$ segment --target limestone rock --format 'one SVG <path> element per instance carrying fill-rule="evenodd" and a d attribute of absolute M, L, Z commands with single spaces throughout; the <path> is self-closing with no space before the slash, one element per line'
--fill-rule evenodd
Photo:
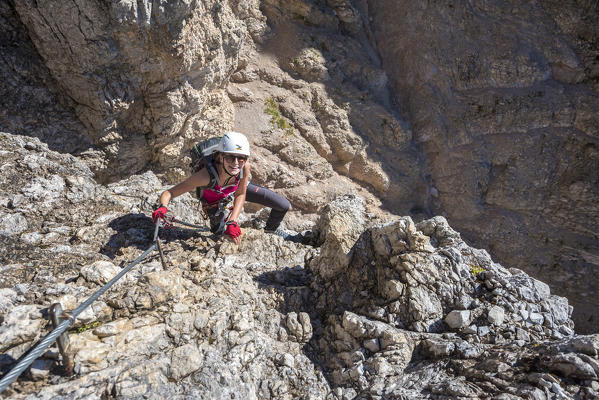
<path fill-rule="evenodd" d="M 209 2 L 163 6 L 155 5 L 151 2 L 131 3 L 116 3 L 104 8 L 93 2 L 77 3 L 77 13 L 64 4 L 34 7 L 27 3 L 15 4 L 15 10 L 29 31 L 37 51 L 41 54 L 50 73 L 62 91 L 75 101 L 75 112 L 96 144 L 102 146 L 109 159 L 118 160 L 121 167 L 103 171 L 106 175 L 116 176 L 141 169 L 150 159 L 149 146 L 155 149 L 159 156 L 169 151 L 169 145 L 160 137 L 180 133 L 188 138 L 172 146 L 177 157 L 186 145 L 181 142 L 193 138 L 190 128 L 195 125 L 195 116 L 208 109 L 211 95 L 209 88 L 221 85 L 236 68 L 240 50 L 247 34 L 243 23 L 237 19 L 228 5 L 223 7 L 217 2 Z M 223 15 L 222 19 L 202 18 L 204 12 L 217 12 Z M 183 75 L 188 76 L 183 82 L 178 79 Z M 197 40 L 200 36 L 211 40 Z"/>
<path fill-rule="evenodd" d="M 5 214 L 0 217 L 0 235 L 7 236 L 13 236 L 21 233 L 27 230 L 28 226 L 27 220 L 20 212 L 15 214 Z"/>
<path fill-rule="evenodd" d="M 488 314 L 488 319 L 489 323 L 497 325 L 501 325 L 503 323 L 504 319 L 504 309 L 500 307 L 496 306 L 493 306 L 489 309 Z"/>
<path fill-rule="evenodd" d="M 110 262 L 106 261 L 99 261 L 87 266 L 83 267 L 81 270 L 81 275 L 88 281 L 93 282 L 99 285 L 103 285 L 109 281 L 117 275 L 120 271 L 120 269 Z"/>
<path fill-rule="evenodd" d="M 597 218 L 598 176 L 597 136 L 588 132 L 596 131 L 599 104 L 596 57 L 598 14 L 596 4 L 569 2 L 502 7 L 496 1 L 486 1 L 473 8 L 445 4 L 438 7 L 423 3 L 388 0 L 377 3 L 376 7 L 360 7 L 370 21 L 370 28 L 394 93 L 411 126 L 414 139 L 419 143 L 430 170 L 429 200 L 432 212 L 446 215 L 450 223 L 477 246 L 494 249 L 494 256 L 504 264 L 520 268 L 549 285 L 554 293 L 567 297 L 577 305 L 575 319 L 580 329 L 597 329 L 586 325 L 590 315 L 596 315 L 598 309 L 589 300 L 597 282 L 573 271 L 596 270 L 598 249 L 596 244 L 584 250 L 586 244 L 597 240 L 592 235 Z"/>
<path fill-rule="evenodd" d="M 0 131 L 0 172 L 0 333 L 2 373 L 44 332 L 43 306 L 59 300 L 71 310 L 118 270 L 151 245 L 153 226 L 149 214 L 159 192 L 185 177 L 186 151 L 193 142 L 231 128 L 247 132 L 252 144 L 252 179 L 286 194 L 296 210 L 287 221 L 315 231 L 301 244 L 260 232 L 260 215 L 246 208 L 241 245 L 220 241 L 201 229 L 160 230 L 166 261 L 164 267 L 155 251 L 80 316 L 71 335 L 76 376 L 65 378 L 49 374 L 57 353 L 50 350 L 32 369 L 33 381 L 15 381 L 10 398 L 146 397 L 319 399 L 452 397 L 597 398 L 597 335 L 576 336 L 567 292 L 582 306 L 579 321 L 596 312 L 592 268 L 597 264 L 594 237 L 597 158 L 596 11 L 589 2 L 553 2 L 517 4 L 508 9 L 491 0 L 470 7 L 399 1 L 366 2 L 294 0 L 164 3 L 123 1 L 108 5 L 84 0 L 74 3 L 0 2 Z M 171 203 L 170 211 L 185 221 L 203 225 L 195 200 L 184 194 Z M 493 255 L 468 245 L 450 223 L 472 242 L 493 249 Z M 469 315 L 453 330 L 450 322 L 455 311 Z M 389 218 L 385 209 L 414 217 Z"/>
<path fill-rule="evenodd" d="M 313 260 L 312 265 L 316 272 L 327 278 L 333 277 L 338 274 L 346 268 L 352 256 L 351 251 L 363 230 L 365 222 L 364 215 L 364 208 L 361 198 L 354 196 L 343 196 L 328 205 L 317 224 L 316 229 L 319 232 L 318 241 L 322 243 L 321 251 L 319 256 Z"/>
<path fill-rule="evenodd" d="M 240 245 L 213 239 L 205 230 L 170 229 L 160 231 L 167 265 L 163 267 L 156 252 L 147 257 L 101 298 L 77 317 L 76 331 L 69 333 L 76 374 L 73 378 L 59 378 L 52 373 L 58 355 L 51 351 L 34 366 L 35 381 L 14 383 L 20 391 L 8 394 L 14 398 L 91 397 L 107 389 L 116 397 L 172 396 L 268 398 L 325 398 L 334 392 L 349 398 L 363 392 L 369 396 L 412 397 L 424 391 L 474 396 L 511 390 L 529 394 L 546 387 L 545 375 L 552 375 L 565 393 L 595 391 L 586 383 L 596 374 L 597 338 L 574 335 L 568 301 L 548 292 L 547 287 L 516 268 L 509 270 L 494 262 L 487 252 L 469 247 L 441 216 L 415 224 L 407 217 L 381 223 L 368 223 L 360 197 L 344 196 L 330 203 L 315 228 L 314 243 L 296 243 L 244 226 L 244 239 Z M 151 172 L 105 186 L 96 184 L 80 161 L 46 150 L 39 142 L 31 141 L 30 149 L 41 148 L 44 155 L 25 149 L 23 138 L 3 135 L 5 145 L 15 153 L 2 156 L 10 164 L 23 155 L 45 167 L 4 172 L 2 179 L 13 179 L 18 185 L 2 186 L 8 198 L 37 178 L 48 179 L 58 173 L 73 176 L 54 199 L 64 204 L 73 195 L 68 212 L 59 212 L 52 206 L 23 195 L 15 207 L 36 217 L 23 233 L 13 236 L 13 246 L 0 247 L 0 254 L 26 261 L 1 266 L 2 292 L 0 333 L 6 357 L 0 359 L 3 371 L 39 337 L 45 325 L 38 303 L 49 304 L 58 301 L 71 311 L 99 286 L 151 245 L 153 226 L 149 217 L 157 179 Z M 183 195 L 173 202 L 172 211 L 186 220 L 196 219 L 192 199 Z M 452 310 L 468 313 L 470 325 L 452 332 L 446 323 Z M 76 248 L 77 252 L 59 253 L 33 248 L 29 240 L 39 231 L 40 243 Z M 336 274 L 323 273 L 326 260 L 338 261 Z M 257 215 L 246 215 L 250 227 Z M 504 311 L 503 324 L 498 324 L 500 309 Z M 468 310 L 455 309 L 458 304 L 468 305 Z M 541 356 L 537 365 L 528 361 Z"/>
<path fill-rule="evenodd" d="M 113 181 L 150 168 L 173 185 L 187 176 L 188 150 L 194 142 L 233 128 L 247 133 L 254 149 L 253 170 L 256 182 L 285 191 L 296 211 L 313 214 L 340 193 L 358 193 L 366 198 L 366 210 L 382 216 L 389 211 L 419 219 L 442 213 L 475 245 L 493 249 L 493 256 L 507 265 L 519 266 L 577 305 L 577 323 L 581 330 L 597 308 L 587 300 L 594 297 L 596 283 L 584 278 L 599 263 L 592 233 L 596 219 L 597 123 L 597 12 L 594 2 L 554 2 L 505 8 L 490 0 L 472 8 L 462 4 L 437 7 L 401 1 L 364 2 L 296 0 L 288 2 L 277 0 L 222 3 L 212 0 L 165 6 L 148 1 L 115 3 L 105 7 L 87 0 L 72 6 L 65 4 L 33 6 L 33 2 L 6 3 L 0 8 L 2 40 L 0 130 L 39 137 L 52 149 L 79 155 L 102 181 Z M 10 202 L 17 204 L 21 195 L 34 196 L 49 185 L 64 186 L 56 177 L 46 175 L 46 181 L 33 181 Z M 67 198 L 90 198 L 94 193 L 74 191 Z M 26 168 L 36 168 L 36 160 L 23 160 Z M 53 192 L 41 201 L 54 204 Z M 268 109 L 266 101 L 275 101 L 277 109 Z M 30 242 L 40 239 L 31 231 Z M 56 251 L 77 251 L 57 246 Z M 22 219 L 10 229 L 24 226 Z M 552 265 L 563 266 L 556 274 Z"/>
<path fill-rule="evenodd" d="M 301 343 L 306 343 L 311 339 L 313 331 L 312 327 L 310 323 L 310 318 L 308 314 L 304 312 L 300 312 L 299 319 L 297 313 L 292 312 L 287 315 L 286 322 L 286 326 L 289 333 L 290 340 L 291 339 Z"/>
<path fill-rule="evenodd" d="M 0 351 L 4 352 L 16 346 L 27 342 L 31 342 L 37 338 L 43 325 L 41 318 L 40 308 L 34 305 L 19 305 L 14 307 L 3 315 L 2 323 L 0 326 L 0 334 L 1 344 Z"/>
<path fill-rule="evenodd" d="M 470 322 L 470 311 L 466 310 L 453 310 L 445 316 L 445 321 L 449 326 L 450 328 L 454 329 L 458 329 L 466 327 Z"/>
<path fill-rule="evenodd" d="M 451 355 L 455 349 L 455 344 L 450 341 L 438 341 L 430 339 L 427 339 L 422 342 L 425 350 L 431 358 L 442 358 L 447 357 Z"/>
<path fill-rule="evenodd" d="M 190 343 L 179 347 L 173 350 L 170 363 L 171 369 L 169 372 L 169 376 L 177 381 L 183 378 L 201 368 L 202 364 L 202 355 L 195 344 Z"/>

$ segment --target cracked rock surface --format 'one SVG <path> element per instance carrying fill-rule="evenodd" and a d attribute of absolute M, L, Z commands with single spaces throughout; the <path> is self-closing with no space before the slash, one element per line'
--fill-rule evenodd
<path fill-rule="evenodd" d="M 246 133 L 252 146 L 253 180 L 283 193 L 301 215 L 289 219 L 295 230 L 304 230 L 316 221 L 323 207 L 340 194 L 355 193 L 364 199 L 367 212 L 379 215 L 410 215 L 416 222 L 441 214 L 474 246 L 489 249 L 496 261 L 522 269 L 577 306 L 572 316 L 580 333 L 599 330 L 597 292 L 599 197 L 599 4 L 591 0 L 549 0 L 517 3 L 491 0 L 438 3 L 397 0 L 213 0 L 165 2 L 147 0 L 104 2 L 95 0 L 35 1 L 0 0 L 0 131 L 41 138 L 53 150 L 79 155 L 103 184 L 152 170 L 162 183 L 176 184 L 188 174 L 189 150 L 196 142 L 232 129 Z M 17 215 L 0 229 L 25 230 L 24 220 Z"/>
<path fill-rule="evenodd" d="M 205 230 L 181 228 L 160 231 L 167 266 L 163 266 L 156 251 L 149 255 L 81 315 L 68 335 L 75 368 L 73 376 L 59 375 L 60 358 L 54 346 L 0 396 L 13 399 L 92 398 L 320 399 L 477 398 L 593 399 L 599 394 L 599 335 L 578 335 L 573 332 L 572 309 L 565 298 L 553 295 L 547 285 L 522 271 L 495 263 L 486 251 L 469 247 L 441 216 L 415 223 L 409 216 L 388 220 L 372 219 L 365 210 L 363 198 L 344 194 L 328 204 L 311 230 L 300 234 L 302 241 L 292 242 L 258 229 L 260 214 L 245 213 L 241 223 L 245 234 L 240 246 L 211 237 Z M 52 151 L 37 139 L 1 133 L 0 218 L 3 222 L 0 285 L 0 368 L 3 373 L 50 328 L 46 318 L 48 305 L 59 301 L 66 310 L 72 310 L 151 245 L 153 225 L 149 215 L 160 183 L 151 172 L 107 185 L 98 185 L 87 165 L 75 157 Z M 195 200 L 187 195 L 176 198 L 171 211 L 183 221 L 202 225 Z"/>

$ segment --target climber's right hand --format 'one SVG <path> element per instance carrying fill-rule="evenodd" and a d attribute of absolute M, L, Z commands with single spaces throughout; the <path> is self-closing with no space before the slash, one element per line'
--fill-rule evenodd
<path fill-rule="evenodd" d="M 166 206 L 161 205 L 160 207 L 155 210 L 152 214 L 152 218 L 155 224 L 157 222 L 159 218 L 163 220 L 164 220 L 168 211 Z"/>

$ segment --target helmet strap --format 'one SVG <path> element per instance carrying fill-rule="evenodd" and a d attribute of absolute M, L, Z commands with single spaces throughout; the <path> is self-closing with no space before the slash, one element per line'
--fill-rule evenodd
<path fill-rule="evenodd" d="M 231 174 L 227 169 L 225 165 L 224 158 L 223 160 L 224 155 L 221 155 L 220 162 L 222 166 L 223 171 L 229 176 L 226 180 L 223 186 L 226 186 L 232 178 L 240 174 L 235 175 Z"/>

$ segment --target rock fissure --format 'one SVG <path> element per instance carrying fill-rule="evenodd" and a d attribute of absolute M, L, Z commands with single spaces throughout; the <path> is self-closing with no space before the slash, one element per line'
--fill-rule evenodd
<path fill-rule="evenodd" d="M 487 0 L 475 4 L 429 4 L 405 1 L 205 1 L 158 5 L 144 0 L 107 4 L 81 0 L 70 2 L 0 2 L 0 132 L 0 239 L 0 341 L 3 345 L 0 366 L 2 372 L 47 328 L 40 311 L 56 300 L 71 308 L 150 245 L 152 224 L 147 215 L 163 183 L 174 184 L 188 174 L 186 156 L 193 143 L 231 129 L 247 133 L 252 144 L 253 180 L 284 194 L 294 206 L 285 223 L 302 233 L 300 243 L 285 242 L 261 231 L 265 213 L 249 206 L 243 218 L 244 242 L 238 247 L 216 241 L 205 233 L 180 229 L 163 232 L 169 266 L 164 270 L 157 256 L 151 256 L 81 318 L 81 329 L 101 321 L 102 325 L 72 336 L 78 374 L 70 381 L 48 373 L 56 366 L 57 352 L 46 353 L 10 395 L 19 398 L 81 397 L 304 398 L 308 399 L 493 397 L 530 398 L 594 398 L 599 390 L 596 335 L 574 335 L 573 319 L 581 332 L 594 332 L 597 320 L 595 303 L 597 150 L 597 12 L 595 4 L 571 1 L 513 4 Z M 186 195 L 173 205 L 176 216 L 200 224 L 194 200 Z M 264 105 L 269 98 L 277 101 L 280 123 L 273 123 Z M 459 230 L 473 245 L 489 249 L 492 255 L 469 246 L 451 226 Z"/>

